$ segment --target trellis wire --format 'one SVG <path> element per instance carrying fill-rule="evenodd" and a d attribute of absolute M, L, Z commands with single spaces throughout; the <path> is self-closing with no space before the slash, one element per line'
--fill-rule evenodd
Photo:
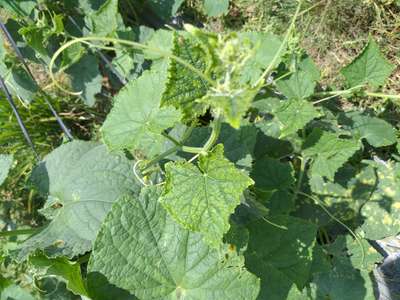
<path fill-rule="evenodd" d="M 55 110 L 53 106 L 50 102 L 47 95 L 41 90 L 40 86 L 37 81 L 33 75 L 22 54 L 11 35 L 3 23 L 0 20 L 0 28 L 3 33 L 17 55 L 18 59 L 20 60 L 24 67 L 26 71 L 32 79 L 42 92 L 46 105 L 48 106 L 51 112 L 56 119 L 57 122 L 66 136 L 70 141 L 74 139 L 70 131 Z M 13 109 L 13 110 L 16 109 L 15 105 Z M 5 83 L 4 86 L 5 88 Z"/>
<path fill-rule="evenodd" d="M 16 117 L 17 121 L 26 141 L 32 150 L 37 160 L 40 161 L 40 158 L 37 152 L 30 136 L 22 119 L 19 113 L 10 93 L 8 89 L 2 76 L 0 74 L 0 87 L 3 91 L 8 102 L 13 111 L 13 112 Z"/>

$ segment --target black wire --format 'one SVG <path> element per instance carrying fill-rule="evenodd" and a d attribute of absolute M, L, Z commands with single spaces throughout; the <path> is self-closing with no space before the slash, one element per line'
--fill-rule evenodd
<path fill-rule="evenodd" d="M 17 121 L 23 133 L 25 139 L 28 144 L 32 150 L 37 160 L 40 161 L 40 158 L 37 152 L 30 136 L 22 119 L 19 113 L 10 93 L 1 75 L 0 76 L 0 87 L 3 91 L 9 104 L 12 109 L 14 114 L 15 114 Z"/>
<path fill-rule="evenodd" d="M 30 76 L 35 83 L 39 88 L 44 97 L 45 102 L 51 111 L 51 112 L 55 118 L 56 118 L 57 122 L 65 134 L 70 141 L 74 139 L 70 131 L 62 120 L 59 116 L 50 102 L 47 95 L 41 90 L 40 86 L 37 81 L 33 75 L 22 54 L 11 35 L 3 23 L 0 20 L 0 29 L 2 30 L 6 37 L 9 42 L 16 53 L 19 59 L 23 65 L 26 71 Z"/>

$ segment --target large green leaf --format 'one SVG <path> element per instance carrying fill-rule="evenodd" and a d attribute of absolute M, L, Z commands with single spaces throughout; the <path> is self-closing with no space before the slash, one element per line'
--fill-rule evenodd
<path fill-rule="evenodd" d="M 130 291 L 140 299 L 186 299 L 191 300 L 200 299 L 221 300 L 240 299 L 247 300 L 256 299 L 259 289 L 259 282 L 257 278 L 245 270 L 243 258 L 225 246 L 218 250 L 211 249 L 203 241 L 201 235 L 184 229 L 173 221 L 157 201 L 160 191 L 154 188 L 143 188 L 140 198 L 125 197 L 116 202 L 111 212 L 104 222 L 96 241 L 89 265 L 89 272 L 99 272 L 105 275 L 112 284 Z"/>
<path fill-rule="evenodd" d="M 368 84 L 374 88 L 384 85 L 386 80 L 395 68 L 392 64 L 388 62 L 384 56 L 382 55 L 376 42 L 371 39 L 366 47 L 360 55 L 349 65 L 342 69 L 342 73 L 346 79 L 346 81 L 349 86 L 355 86 L 363 84 Z"/>
<path fill-rule="evenodd" d="M 133 178 L 132 163 L 127 160 L 123 154 L 110 154 L 104 145 L 93 142 L 74 141 L 58 148 L 48 155 L 33 172 L 32 179 L 41 193 L 49 196 L 42 212 L 51 222 L 41 232 L 33 236 L 22 244 L 19 257 L 23 258 L 30 252 L 36 249 L 43 249 L 50 255 L 63 255 L 71 257 L 89 251 L 105 216 L 110 209 L 113 202 L 122 195 L 139 189 Z"/>
<path fill-rule="evenodd" d="M 228 232 L 229 226 L 229 217 L 240 203 L 240 198 L 244 190 L 254 182 L 243 172 L 239 170 L 223 156 L 223 145 L 218 145 L 214 151 L 205 156 L 200 156 L 198 167 L 190 163 L 185 162 L 169 163 L 165 165 L 167 180 L 165 190 L 165 194 L 160 200 L 163 205 L 176 221 L 181 224 L 186 228 L 190 230 L 202 233 L 206 241 L 212 246 L 217 247 L 221 242 L 224 233 Z"/>
<path fill-rule="evenodd" d="M 116 286 L 110 283 L 104 275 L 98 272 L 91 272 L 87 274 L 86 283 L 87 289 L 90 295 L 90 299 L 95 300 L 138 300 L 135 296 L 131 294 L 127 291 Z"/>
<path fill-rule="evenodd" d="M 170 128 L 180 119 L 180 115 L 178 111 L 171 107 L 159 107 L 166 77 L 162 72 L 146 71 L 141 77 L 134 81 L 129 82 L 127 86 L 116 96 L 114 106 L 107 118 L 101 130 L 105 142 L 111 150 L 119 149 L 142 150 L 144 154 L 150 157 L 155 155 L 161 152 L 166 139 L 162 134 L 164 130 Z"/>
<path fill-rule="evenodd" d="M 316 176 L 327 177 L 328 179 L 333 180 L 336 172 L 360 147 L 360 143 L 356 140 L 339 138 L 336 134 L 327 132 L 322 132 L 319 130 L 314 130 L 312 134 L 307 139 L 304 146 L 303 155 L 307 158 L 313 159 L 311 170 L 311 175 Z"/>
<path fill-rule="evenodd" d="M 12 165 L 13 159 L 12 155 L 4 155 L 0 154 L 0 185 L 3 184 L 8 175 L 10 169 Z"/>

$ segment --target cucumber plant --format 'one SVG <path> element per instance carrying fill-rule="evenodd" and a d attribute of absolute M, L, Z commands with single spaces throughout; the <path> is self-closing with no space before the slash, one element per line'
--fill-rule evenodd
<path fill-rule="evenodd" d="M 301 13 L 301 1 L 285 36 L 279 37 L 267 32 L 241 32 L 215 33 L 186 24 L 181 30 L 139 28 L 141 33 L 128 40 L 132 29 L 124 25 L 115 0 L 108 0 L 98 7 L 80 5 L 86 16 L 86 35 L 75 37 L 60 30 L 63 19 L 50 11 L 41 13 L 55 21 L 39 32 L 62 36 L 58 50 L 36 49 L 29 29 L 19 30 L 28 46 L 39 52 L 48 67 L 53 86 L 93 104 L 99 84 L 98 51 L 114 52 L 112 64 L 127 82 L 112 99 L 113 106 L 100 128 L 101 138 L 97 141 L 72 141 L 64 143 L 41 160 L 32 172 L 31 185 L 47 199 L 40 212 L 49 221 L 41 228 L 0 232 L 0 237 L 32 234 L 11 251 L 4 251 L 3 257 L 16 262 L 27 261 L 40 276 L 53 276 L 64 282 L 68 290 L 84 299 L 367 299 L 374 298 L 373 270 L 382 259 L 372 242 L 395 235 L 400 231 L 400 209 L 398 128 L 375 111 L 347 108 L 338 100 L 363 98 L 382 99 L 382 105 L 395 106 L 400 96 L 383 94 L 380 90 L 394 69 L 372 39 L 355 59 L 341 70 L 344 89 L 338 90 L 321 86 L 321 73 L 311 58 L 291 43 L 297 16 Z M 0 180 L 5 177 L 11 164 L 11 156 L 0 156 Z M 14 290 L 15 285 L 2 277 L 1 298 Z M 64 71 L 72 77 L 70 84 L 58 80 Z"/>

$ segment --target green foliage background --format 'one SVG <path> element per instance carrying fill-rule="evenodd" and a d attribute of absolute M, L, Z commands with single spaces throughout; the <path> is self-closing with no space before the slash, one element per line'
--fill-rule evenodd
<path fill-rule="evenodd" d="M 0 97 L 0 299 L 219 299 L 374 299 L 378 293 L 373 271 L 384 260 L 375 243 L 399 234 L 400 191 L 398 82 L 398 40 L 395 34 L 400 6 L 396 1 L 314 1 L 274 0 L 162 1 L 86 0 L 82 1 L 0 0 L 0 18 L 26 61 L 26 67 L 3 31 L 0 46 L 0 73 L 11 93 L 40 158 L 37 162 L 3 94 Z M 69 142 L 44 100 L 50 100 L 75 137 Z"/>

